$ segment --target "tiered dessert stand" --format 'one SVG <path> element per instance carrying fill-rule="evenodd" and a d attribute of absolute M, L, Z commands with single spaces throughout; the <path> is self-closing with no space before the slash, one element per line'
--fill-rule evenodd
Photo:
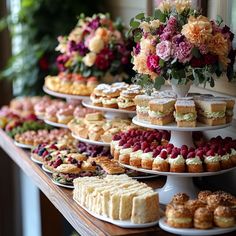
<path fill-rule="evenodd" d="M 124 165 L 125 167 L 147 173 L 163 175 L 167 176 L 167 180 L 165 184 L 162 188 L 157 190 L 159 194 L 160 203 L 165 204 L 169 203 L 174 194 L 181 192 L 185 192 L 192 198 L 196 197 L 198 191 L 196 187 L 194 186 L 193 181 L 193 177 L 198 177 L 218 175 L 235 169 L 233 168 L 216 172 L 191 173 L 183 173 L 163 172 L 138 168 L 128 165 Z M 170 142 L 175 146 L 180 147 L 184 144 L 190 146 L 188 147 L 193 147 L 192 132 L 195 131 L 204 131 L 209 130 L 220 129 L 224 128 L 230 125 L 230 124 L 221 125 L 217 126 L 209 126 L 202 124 L 198 123 L 196 127 L 177 127 L 175 123 L 168 125 L 162 126 L 150 124 L 150 123 L 146 121 L 140 120 L 135 116 L 132 120 L 134 124 L 144 127 L 162 130 L 171 130 L 171 137 Z"/>

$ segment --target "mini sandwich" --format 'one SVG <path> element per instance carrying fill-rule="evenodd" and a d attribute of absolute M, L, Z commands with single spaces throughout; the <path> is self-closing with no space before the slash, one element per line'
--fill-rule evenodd
<path fill-rule="evenodd" d="M 235 100 L 233 98 L 227 97 L 214 97 L 214 100 L 221 101 L 227 102 L 226 103 L 226 114 L 225 112 L 226 118 L 226 123 L 228 123 L 232 122 L 233 116 L 234 114 L 233 109 L 234 111 Z"/>
<path fill-rule="evenodd" d="M 176 101 L 175 106 L 175 112 L 174 114 L 176 122 L 178 127 L 195 127 L 196 125 L 196 121 L 197 115 L 195 107 L 195 104 L 193 100 L 182 100 L 180 99 Z"/>
<path fill-rule="evenodd" d="M 138 119 L 145 120 L 149 120 L 148 112 L 149 108 L 149 103 L 153 98 L 154 100 L 154 97 L 146 95 L 137 95 L 134 99 L 134 100 L 136 106 L 136 110 Z"/>
<path fill-rule="evenodd" d="M 56 170 L 53 174 L 52 176 L 54 181 L 61 183 L 61 184 L 72 185 L 75 178 L 87 176 L 92 176 L 95 174 L 96 168 L 96 164 L 94 165 L 91 163 L 83 161 L 79 161 L 77 165 L 73 164 L 62 164 L 56 168 Z"/>
<path fill-rule="evenodd" d="M 174 109 L 175 99 L 169 98 L 163 98 L 161 99 L 155 99 L 150 101 L 149 104 L 149 111 L 148 111 L 150 122 L 153 124 L 160 125 L 164 125 L 170 123 L 174 121 L 174 117 L 173 115 Z"/>
<path fill-rule="evenodd" d="M 226 123 L 226 119 L 225 115 L 226 111 L 226 102 L 213 100 L 211 99 L 206 99 L 204 100 L 195 100 L 198 116 L 197 117 L 198 120 L 203 123 L 211 126 L 222 125 Z"/>

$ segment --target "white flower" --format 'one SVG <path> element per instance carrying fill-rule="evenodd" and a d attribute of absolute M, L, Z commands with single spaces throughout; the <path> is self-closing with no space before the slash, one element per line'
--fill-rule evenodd
<path fill-rule="evenodd" d="M 166 41 L 161 41 L 161 42 L 157 44 L 156 49 L 156 53 L 159 57 L 165 61 L 168 61 L 170 58 L 172 54 L 172 45 L 170 41 L 164 40 Z"/>
<path fill-rule="evenodd" d="M 151 28 L 156 29 L 157 27 L 158 29 L 160 25 L 160 21 L 157 19 L 155 20 L 150 21 L 150 24 Z"/>
<path fill-rule="evenodd" d="M 94 37 L 89 41 L 89 45 L 88 46 L 89 50 L 95 53 L 99 53 L 104 47 L 104 42 L 100 36 L 96 36 Z"/>
<path fill-rule="evenodd" d="M 84 64 L 89 67 L 93 66 L 95 62 L 96 58 L 96 54 L 92 52 L 91 52 L 87 54 L 86 55 L 83 59 Z"/>
<path fill-rule="evenodd" d="M 139 27 L 145 32 L 143 33 L 146 33 L 150 32 L 150 26 L 148 22 L 144 21 L 142 22 L 141 22 Z"/>

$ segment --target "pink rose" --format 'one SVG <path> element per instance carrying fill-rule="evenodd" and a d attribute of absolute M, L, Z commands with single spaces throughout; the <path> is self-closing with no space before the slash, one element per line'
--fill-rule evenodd
<path fill-rule="evenodd" d="M 159 57 L 165 61 L 168 61 L 170 58 L 172 53 L 172 49 L 171 45 L 172 46 L 170 41 L 164 40 L 166 41 L 163 41 L 158 44 L 157 43 L 156 49 L 156 53 Z"/>
<path fill-rule="evenodd" d="M 154 71 L 159 67 L 159 60 L 160 58 L 156 55 L 149 55 L 147 58 L 147 68 L 148 66 L 149 70 Z"/>
<path fill-rule="evenodd" d="M 173 34 L 169 31 L 165 32 L 160 35 L 160 40 L 162 41 L 166 40 L 170 40 L 172 35 Z"/>
<path fill-rule="evenodd" d="M 175 54 L 175 56 L 178 58 L 179 62 L 184 63 L 185 63 L 191 60 L 192 56 L 192 52 L 191 54 L 192 49 L 192 45 L 188 42 L 183 42 L 179 43 L 178 47 L 176 47 Z"/>

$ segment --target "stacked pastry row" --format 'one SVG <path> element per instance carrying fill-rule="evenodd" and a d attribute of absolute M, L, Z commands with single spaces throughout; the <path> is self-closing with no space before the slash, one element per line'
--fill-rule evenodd
<path fill-rule="evenodd" d="M 21 133 L 15 135 L 14 138 L 18 143 L 27 145 L 34 146 L 34 147 L 42 143 L 48 143 L 57 141 L 66 136 L 70 136 L 70 135 L 67 129 L 55 129 L 49 130 L 43 129 L 45 130 L 40 130 L 34 131 L 36 130 L 31 130 Z"/>
<path fill-rule="evenodd" d="M 34 109 L 36 116 L 42 119 L 48 120 L 56 123 L 67 124 L 75 117 L 84 117 L 85 114 L 92 112 L 95 112 L 91 109 L 85 108 L 80 105 L 80 101 L 78 100 L 71 100 L 67 102 L 61 100 L 55 99 L 50 99 L 49 97 L 45 97 L 47 98 L 41 100 L 34 105 Z"/>
<path fill-rule="evenodd" d="M 74 180 L 74 187 L 73 196 L 74 200 L 84 207 L 93 212 L 100 215 L 105 216 L 114 220 L 131 220 L 132 223 L 139 224 L 157 221 L 159 219 L 159 215 L 158 194 L 145 184 L 132 179 L 126 175 L 113 176 L 109 175 L 102 179 L 97 177 L 87 178 L 78 178 Z"/>
<path fill-rule="evenodd" d="M 90 97 L 93 105 L 96 106 L 110 108 L 121 109 L 126 110 L 135 111 L 136 105 L 135 107 L 134 99 L 136 95 L 142 94 L 142 91 L 140 86 L 136 85 L 129 85 L 123 82 L 118 82 L 110 85 L 106 84 L 101 84 L 96 87 Z"/>
<path fill-rule="evenodd" d="M 191 228 L 193 227 L 199 229 L 210 229 L 216 226 L 221 228 L 225 228 L 235 226 L 236 212 L 236 197 L 228 193 L 221 191 L 213 192 L 206 190 L 204 191 L 200 191 L 197 199 L 192 199 L 190 200 L 188 195 L 184 193 L 181 193 L 174 195 L 170 203 L 167 205 L 165 215 L 166 213 L 166 221 L 169 226 L 177 228 Z"/>
<path fill-rule="evenodd" d="M 204 96 L 198 95 L 193 97 L 189 97 L 178 99 L 174 98 L 158 98 L 157 99 L 158 95 L 155 96 L 139 95 L 135 97 L 135 100 L 137 115 L 139 119 L 148 121 L 152 124 L 159 125 L 165 125 L 176 121 L 178 127 L 195 127 L 198 121 L 205 124 L 213 126 L 218 125 L 222 125 L 228 123 L 232 121 L 235 100 L 231 98 L 223 97 Z"/>
<path fill-rule="evenodd" d="M 33 150 L 31 154 L 34 159 L 42 163 L 48 171 L 52 172 L 52 176 L 54 180 L 58 182 L 63 184 L 72 185 L 73 180 L 78 177 L 91 176 L 99 176 L 109 174 L 121 174 L 125 172 L 125 169 L 121 167 L 118 163 L 113 161 L 107 156 L 101 156 L 108 154 L 108 151 L 103 148 L 94 146 L 91 149 L 90 146 L 81 146 L 77 147 L 75 140 L 69 137 L 60 140 L 60 141 L 48 144 L 41 144 Z M 96 149 L 96 155 L 100 157 L 95 158 L 91 157 L 89 158 L 91 151 Z"/>
<path fill-rule="evenodd" d="M 172 144 L 165 141 L 163 142 L 164 136 L 159 131 L 152 131 L 130 130 L 131 131 L 124 132 L 114 136 L 113 140 L 111 143 L 111 152 L 115 159 L 119 160 L 120 163 L 130 165 L 135 167 L 159 171 L 166 172 L 176 172 L 180 173 L 184 172 L 197 173 L 206 171 L 209 172 L 219 171 L 223 169 L 227 169 L 236 166 L 236 141 L 228 137 L 223 139 L 220 136 L 212 139 L 207 143 L 205 143 L 197 148 L 188 147 L 184 145 L 180 148 L 176 147 Z"/>
<path fill-rule="evenodd" d="M 96 78 L 95 77 L 85 78 L 78 74 L 69 74 L 61 73 L 57 76 L 47 76 L 45 79 L 45 87 L 53 91 L 65 94 L 77 95 L 84 96 L 88 96 L 92 93 L 93 89 L 97 86 L 98 82 Z"/>
<path fill-rule="evenodd" d="M 90 113 L 85 115 L 85 118 L 76 118 L 71 121 L 68 125 L 69 129 L 76 135 L 80 137 L 85 139 L 89 139 L 93 141 L 101 141 L 106 143 L 110 143 L 112 139 L 113 136 L 123 130 L 128 129 L 135 127 L 136 126 L 131 123 L 131 120 L 125 119 L 119 119 L 119 118 L 111 120 L 107 120 L 102 113 L 97 112 L 95 113 Z"/>

